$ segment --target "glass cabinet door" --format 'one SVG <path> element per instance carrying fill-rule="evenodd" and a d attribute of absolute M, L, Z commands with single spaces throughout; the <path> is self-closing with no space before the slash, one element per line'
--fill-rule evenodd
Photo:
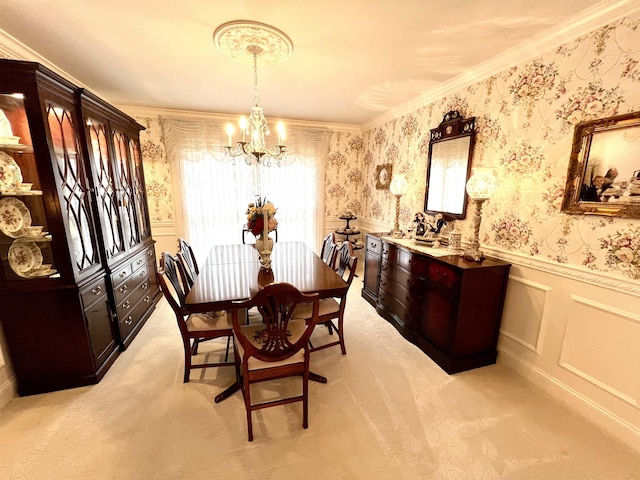
<path fill-rule="evenodd" d="M 51 245 L 52 236 L 48 231 L 43 199 L 42 187 L 34 154 L 32 139 L 24 103 L 24 96 L 20 93 L 0 92 L 0 279 L 7 281 L 17 281 L 59 277 L 55 267 Z"/>
<path fill-rule="evenodd" d="M 147 200 L 144 182 L 144 173 L 139 143 L 133 139 L 129 139 L 129 150 L 130 156 L 133 160 L 132 178 L 133 180 L 133 193 L 135 202 L 136 216 L 139 231 L 143 240 L 151 237 L 151 233 L 150 224 L 148 216 L 148 209 Z"/>
<path fill-rule="evenodd" d="M 114 149 L 115 160 L 120 188 L 120 194 L 122 218 L 122 222 L 126 229 L 125 234 L 125 241 L 128 249 L 141 243 L 141 239 L 139 225 L 137 219 L 136 212 L 134 188 L 133 171 L 129 154 L 129 137 L 123 132 L 114 129 L 112 133 Z"/>
<path fill-rule="evenodd" d="M 94 223 L 91 208 L 89 191 L 87 187 L 87 172 L 82 156 L 73 108 L 46 102 L 46 113 L 51 136 L 51 142 L 55 154 L 57 171 L 56 179 L 59 189 L 61 208 L 67 227 L 73 262 L 73 267 L 77 274 L 88 271 L 93 267 L 98 267 L 100 263 Z"/>
<path fill-rule="evenodd" d="M 107 258 L 111 259 L 125 252 L 125 247 L 122 223 L 120 218 L 118 192 L 116 185 L 116 177 L 110 157 L 108 146 L 108 130 L 107 123 L 99 121 L 94 118 L 89 118 L 86 122 L 88 137 L 90 143 L 89 147 L 95 174 L 95 187 L 98 215 L 102 219 L 103 233 Z"/>

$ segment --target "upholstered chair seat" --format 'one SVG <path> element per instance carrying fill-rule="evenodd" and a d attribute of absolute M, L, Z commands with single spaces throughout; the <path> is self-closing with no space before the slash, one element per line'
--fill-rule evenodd
<path fill-rule="evenodd" d="M 216 312 L 194 313 L 189 315 L 186 320 L 187 331 L 192 332 L 227 329 L 232 329 L 232 324 L 231 315 L 226 311 L 214 311 Z"/>
<path fill-rule="evenodd" d="M 282 361 L 270 362 L 266 362 L 253 357 L 249 357 L 247 365 L 250 371 L 283 366 L 299 363 L 304 363 L 305 352 L 302 348 L 294 355 Z M 258 349 L 262 347 L 262 333 L 264 330 L 264 324 L 253 324 L 241 327 L 242 334 Z M 288 333 L 287 338 L 292 343 L 296 343 L 305 331 L 307 327 L 305 320 L 293 320 L 288 323 Z M 242 344 L 238 343 L 237 347 L 240 358 L 245 353 Z M 312 305 L 310 303 L 309 316 L 312 316 Z"/>

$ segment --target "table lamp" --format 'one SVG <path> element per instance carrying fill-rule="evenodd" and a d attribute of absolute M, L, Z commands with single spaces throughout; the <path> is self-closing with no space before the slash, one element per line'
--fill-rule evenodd
<path fill-rule="evenodd" d="M 466 191 L 475 204 L 475 213 L 473 219 L 473 241 L 470 248 L 464 252 L 463 258 L 472 261 L 480 262 L 485 258 L 482 251 L 480 251 L 479 232 L 482 215 L 482 209 L 483 203 L 491 197 L 495 191 L 497 183 L 493 168 L 472 168 L 472 174 L 466 185 Z"/>
<path fill-rule="evenodd" d="M 392 194 L 396 196 L 396 205 L 395 220 L 394 229 L 392 233 L 393 237 L 399 238 L 403 236 L 403 234 L 399 227 L 400 201 L 400 197 L 406 193 L 408 186 L 408 184 L 404 176 L 400 174 L 393 175 L 389 188 Z"/>

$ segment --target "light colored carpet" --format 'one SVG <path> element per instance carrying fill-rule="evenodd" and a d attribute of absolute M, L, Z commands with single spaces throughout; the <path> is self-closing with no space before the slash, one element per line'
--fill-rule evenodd
<path fill-rule="evenodd" d="M 347 356 L 341 356 L 338 346 L 312 354 L 312 370 L 328 377 L 329 384 L 310 383 L 309 429 L 302 429 L 300 403 L 267 409 L 254 413 L 254 443 L 246 440 L 245 410 L 240 392 L 219 405 L 213 402 L 214 396 L 233 381 L 233 366 L 193 373 L 191 383 L 182 384 L 182 347 L 175 319 L 164 300 L 128 350 L 124 351 L 99 385 L 15 399 L 0 411 L 0 479 L 12 479 L 436 479 L 459 480 L 484 479 L 640 479 L 640 456 L 499 364 L 449 376 L 417 349 L 408 343 L 360 297 L 361 282 L 357 278 L 352 285 L 347 310 Z M 205 346 L 219 354 L 223 344 Z M 318 335 L 326 335 L 326 329 L 319 326 Z"/>

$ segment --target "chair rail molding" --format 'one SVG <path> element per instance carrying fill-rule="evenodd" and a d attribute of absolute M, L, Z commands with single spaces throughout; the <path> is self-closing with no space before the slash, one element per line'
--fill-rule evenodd
<path fill-rule="evenodd" d="M 636 281 L 615 277 L 605 272 L 597 272 L 576 266 L 560 264 L 547 260 L 539 258 L 534 258 L 515 252 L 507 252 L 483 244 L 483 251 L 492 257 L 504 260 L 516 265 L 524 266 L 556 275 L 590 284 L 594 284 L 601 287 L 635 296 L 640 298 L 640 283 Z"/>

